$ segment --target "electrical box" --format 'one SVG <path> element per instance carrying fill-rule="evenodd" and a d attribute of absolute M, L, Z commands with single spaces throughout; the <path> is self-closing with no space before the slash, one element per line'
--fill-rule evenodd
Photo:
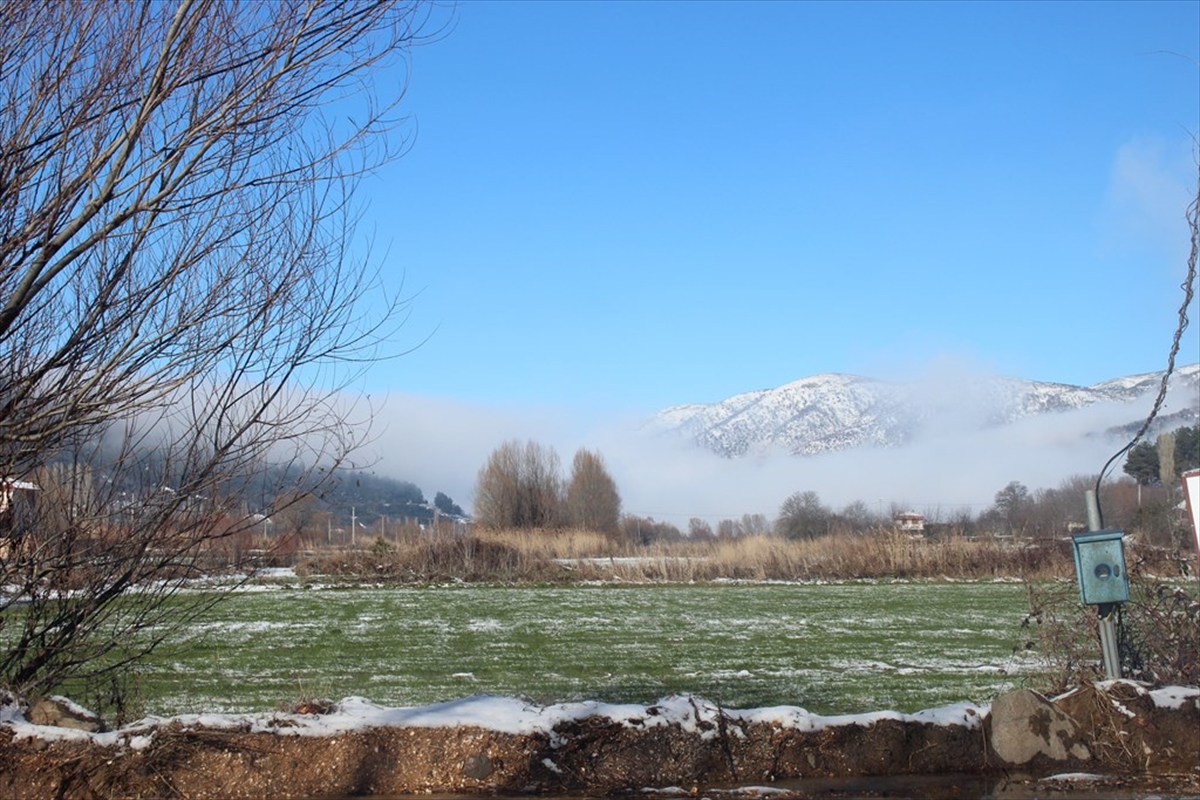
<path fill-rule="evenodd" d="M 1091 605 L 1127 602 L 1129 598 L 1129 585 L 1125 563 L 1122 531 L 1107 530 L 1073 534 L 1072 539 L 1076 570 L 1082 602 Z"/>

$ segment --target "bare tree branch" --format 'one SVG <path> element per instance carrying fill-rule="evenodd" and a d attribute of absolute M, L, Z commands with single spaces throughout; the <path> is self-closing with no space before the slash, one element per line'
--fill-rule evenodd
<path fill-rule="evenodd" d="M 404 86 L 374 86 L 384 67 L 403 65 L 411 47 L 438 33 L 430 4 L 385 0 L 284 0 L 267 4 L 224 0 L 176 0 L 164 2 L 0 0 L 0 250 L 0 479 L 37 483 L 36 500 L 0 513 L 0 682 L 21 692 L 45 692 L 65 680 L 97 678 L 143 655 L 201 612 L 215 596 L 183 593 L 183 580 L 234 563 L 257 528 L 250 511 L 268 515 L 306 498 L 367 434 L 339 392 L 393 335 L 405 302 L 386 291 L 355 247 L 353 197 L 358 180 L 406 146 L 393 115 Z"/>

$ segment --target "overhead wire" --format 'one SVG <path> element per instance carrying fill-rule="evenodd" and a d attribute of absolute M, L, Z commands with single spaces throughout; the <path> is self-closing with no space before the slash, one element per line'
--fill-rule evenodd
<path fill-rule="evenodd" d="M 1163 374 L 1155 401 L 1146 419 L 1130 441 L 1110 457 L 1098 475 L 1095 486 L 1098 513 L 1101 529 L 1103 526 L 1103 510 L 1100 501 L 1100 487 L 1107 473 L 1118 458 L 1135 447 L 1149 429 L 1161 408 L 1167 393 L 1169 379 L 1175 368 L 1175 361 L 1181 345 L 1182 336 L 1189 323 L 1187 312 L 1194 296 L 1194 287 L 1196 279 L 1198 250 L 1200 252 L 1200 153 L 1198 153 L 1197 163 L 1198 171 L 1196 193 L 1185 214 L 1189 227 L 1191 244 L 1186 277 L 1181 285 L 1184 295 L 1178 314 L 1178 321 L 1167 361 L 1167 368 Z"/>

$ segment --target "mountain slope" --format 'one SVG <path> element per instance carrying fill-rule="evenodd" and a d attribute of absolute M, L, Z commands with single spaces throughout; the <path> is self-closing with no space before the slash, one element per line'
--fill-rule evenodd
<path fill-rule="evenodd" d="M 1109 380 L 1087 387 L 1002 377 L 891 383 L 853 375 L 825 374 L 804 378 L 774 389 L 743 393 L 716 403 L 675 406 L 661 411 L 654 417 L 657 430 L 677 433 L 727 458 L 778 448 L 800 456 L 864 446 L 898 446 L 910 441 L 933 423 L 964 425 L 975 428 L 1005 425 L 1027 417 L 1079 409 L 1102 402 L 1130 404 L 1157 392 L 1163 373 L 1148 373 Z M 1200 364 L 1177 369 L 1171 380 L 1172 390 L 1185 390 L 1187 398 L 1196 398 L 1200 392 Z M 1188 402 L 1178 424 L 1195 424 L 1198 402 Z M 1144 411 L 1130 406 L 1131 419 Z"/>

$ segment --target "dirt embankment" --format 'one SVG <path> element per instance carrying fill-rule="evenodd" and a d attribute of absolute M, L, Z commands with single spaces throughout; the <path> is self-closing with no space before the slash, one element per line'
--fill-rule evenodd
<path fill-rule="evenodd" d="M 280 798 L 391 795 L 434 792 L 479 793 L 612 793 L 656 787 L 677 787 L 684 792 L 725 785 L 759 785 L 788 779 L 877 775 L 1000 774 L 1007 772 L 1042 775 L 1081 770 L 1167 778 L 1173 794 L 1200 792 L 1200 694 L 1189 689 L 1180 703 L 1163 705 L 1141 687 L 1125 682 L 1102 688 L 1089 686 L 1051 702 L 1026 691 L 999 698 L 985 717 L 953 724 L 903 717 L 826 718 L 829 724 L 815 725 L 762 720 L 736 711 L 696 712 L 694 721 L 661 723 L 650 706 L 643 718 L 582 717 L 557 724 L 551 730 L 525 734 L 504 733 L 479 727 L 372 727 L 322 736 L 288 734 L 288 725 L 301 725 L 302 719 L 280 714 L 275 733 L 169 722 L 122 737 L 61 739 L 31 734 L 31 726 L 9 725 L 0 728 L 0 795 L 7 798 L 96 797 Z"/>

